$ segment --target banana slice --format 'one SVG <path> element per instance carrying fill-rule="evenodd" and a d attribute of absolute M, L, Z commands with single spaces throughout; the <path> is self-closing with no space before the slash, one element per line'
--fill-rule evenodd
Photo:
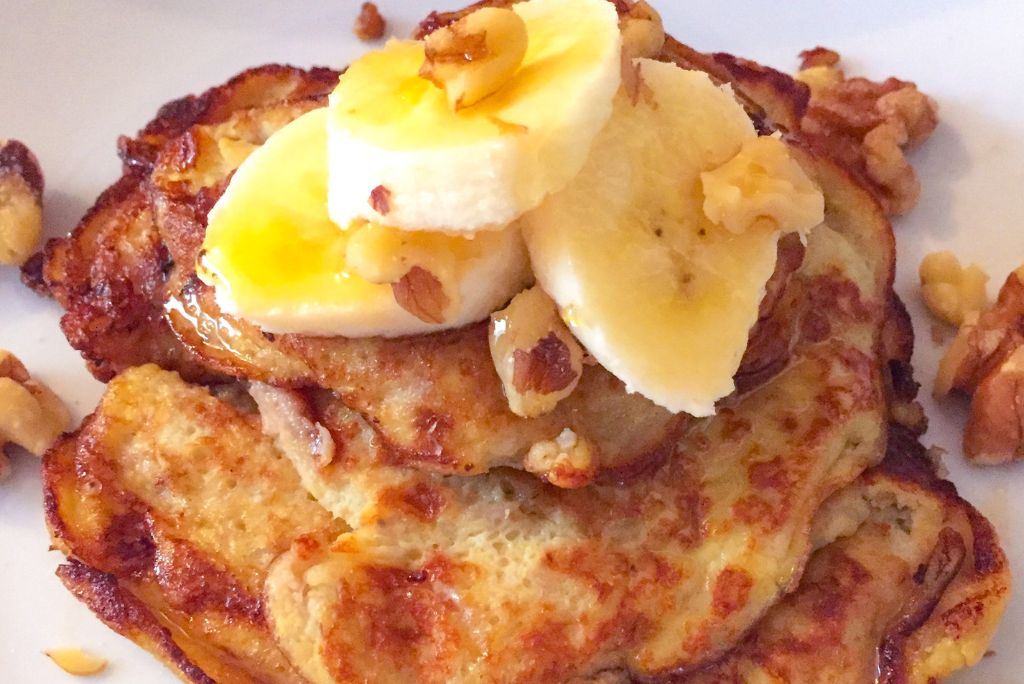
<path fill-rule="evenodd" d="M 521 47 L 518 40 L 488 41 L 489 32 L 515 38 L 518 34 L 506 16 L 492 9 L 480 10 L 460 20 L 459 35 L 440 43 L 439 51 L 461 44 L 472 57 L 460 66 L 467 71 L 463 79 L 451 62 L 426 66 L 423 42 L 391 41 L 381 50 L 366 54 L 349 67 L 332 96 L 329 129 L 329 211 L 340 226 L 359 217 L 399 228 L 459 232 L 502 227 L 541 202 L 545 196 L 564 187 L 584 164 L 593 140 L 611 114 L 613 97 L 621 78 L 621 38 L 615 6 L 605 0 L 527 0 L 511 7 L 525 25 L 527 45 L 518 69 L 509 69 Z"/>
<path fill-rule="evenodd" d="M 564 319 L 581 342 L 598 361 L 635 391 L 672 411 L 707 417 L 714 412 L 715 401 L 730 393 L 767 281 L 775 268 L 776 244 L 783 231 L 808 230 L 823 219 L 823 196 L 792 159 L 782 141 L 758 139 L 751 122 L 728 89 L 715 86 L 705 74 L 642 58 L 635 61 L 635 83 L 618 94 L 612 119 L 595 142 L 588 163 L 570 185 L 523 218 L 525 236 L 537 280 L 560 307 Z"/>
<path fill-rule="evenodd" d="M 327 211 L 327 109 L 318 109 L 305 114 L 279 131 L 244 161 L 210 215 L 198 272 L 202 280 L 214 287 L 218 304 L 227 312 L 248 319 L 268 331 L 350 336 L 399 336 L 456 327 L 485 318 L 523 288 L 531 279 L 527 256 L 518 227 L 485 233 L 472 239 L 431 233 L 401 231 L 363 222 L 343 230 L 331 221 Z"/>

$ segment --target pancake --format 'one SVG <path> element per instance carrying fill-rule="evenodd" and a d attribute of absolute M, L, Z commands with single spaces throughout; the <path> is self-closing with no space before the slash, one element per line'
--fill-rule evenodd
<path fill-rule="evenodd" d="M 193 268 L 205 231 L 205 216 L 246 152 L 278 128 L 321 101 L 316 98 L 328 89 L 332 71 L 302 72 L 264 66 L 192 100 L 216 105 L 171 105 L 139 137 L 121 144 L 131 171 L 67 239 L 50 243 L 36 280 L 66 307 L 63 329 L 101 380 L 137 363 L 153 362 L 195 381 L 211 381 L 229 376 L 287 387 L 315 386 L 333 391 L 340 402 L 361 413 L 387 447 L 388 461 L 446 474 L 476 475 L 497 467 L 520 467 L 532 447 L 548 443 L 568 428 L 591 447 L 595 466 L 570 478 L 538 476 L 574 486 L 616 477 L 665 458 L 680 435 L 691 427 L 689 416 L 675 415 L 632 393 L 600 366 L 587 366 L 579 388 L 550 414 L 531 419 L 518 418 L 509 410 L 490 356 L 483 324 L 445 333 L 398 339 L 313 338 L 295 335 L 265 335 L 255 326 L 220 312 L 209 289 L 196 279 Z M 807 88 L 780 72 L 744 62 L 742 68 L 725 69 L 726 56 L 701 54 L 669 39 L 661 58 L 708 71 L 716 80 L 732 83 L 761 130 L 790 127 L 807 107 Z M 788 240 L 780 246 L 779 265 L 769 284 L 759 320 L 735 380 L 740 394 L 755 389 L 783 367 L 796 336 L 798 298 L 784 294 L 803 253 L 800 245 Z M 435 15 L 435 21 L 450 21 L 454 15 Z M 261 81 L 265 90 L 244 86 Z M 112 201 L 123 193 L 125 203 Z"/>
<path fill-rule="evenodd" d="M 568 480 L 574 486 L 584 486 L 597 477 L 663 458 L 690 421 L 686 415 L 674 415 L 638 395 L 628 393 L 623 384 L 598 365 L 586 367 L 579 387 L 549 414 L 526 420 L 510 412 L 490 355 L 484 323 L 449 332 L 396 339 L 321 338 L 296 335 L 265 335 L 255 326 L 219 311 L 210 288 L 198 281 L 191 266 L 197 260 L 205 231 L 205 204 L 196 197 L 217 198 L 234 167 L 222 154 L 221 140 L 255 126 L 274 127 L 287 121 L 241 114 L 235 121 L 193 127 L 180 141 L 163 152 L 149 180 L 158 227 L 177 265 L 170 278 L 167 317 L 182 342 L 214 371 L 283 386 L 315 385 L 335 392 L 345 405 L 360 412 L 379 434 L 390 461 L 448 474 L 475 475 L 502 466 L 520 467 L 532 447 L 552 440 L 568 428 L 589 445 L 597 467 Z M 780 244 L 780 258 L 747 353 L 735 380 L 742 391 L 752 389 L 783 367 L 792 339 L 793 312 L 784 306 L 786 284 L 802 258 L 803 247 L 794 239 Z M 199 151 L 183 166 L 175 147 Z"/>
<path fill-rule="evenodd" d="M 981 658 L 1005 605 L 1010 584 L 1005 560 L 989 524 L 933 472 L 915 439 L 925 428 L 910 367 L 913 331 L 892 286 L 895 240 L 878 192 L 858 164 L 829 150 L 827 130 L 802 134 L 812 103 L 807 87 L 779 72 L 724 54 L 703 54 L 669 38 L 661 57 L 731 85 L 761 132 L 783 131 L 799 162 L 825 193 L 826 217 L 805 244 L 784 243 L 732 394 L 711 419 L 674 415 L 631 393 L 599 365 L 587 366 L 579 388 L 551 414 L 526 421 L 509 413 L 480 324 L 444 333 L 396 339 L 351 339 L 269 334 L 221 312 L 194 270 L 209 210 L 246 154 L 295 117 L 321 104 L 337 73 L 265 67 L 165 109 L 138 137 L 121 141 L 126 173 L 75 231 L 25 270 L 27 280 L 65 305 L 64 330 L 101 379 L 114 377 L 97 411 L 43 459 L 47 512 L 53 543 L 70 557 L 60 577 L 101 619 L 193 682 L 636 682 L 837 681 L 930 682 Z M 597 468 L 565 489 L 522 471 L 524 454 L 568 428 L 595 447 Z M 420 31 L 452 21 L 457 14 L 432 14 Z"/>
<path fill-rule="evenodd" d="M 315 386 L 333 391 L 345 405 L 360 412 L 379 434 L 391 461 L 446 474 L 474 475 L 502 466 L 519 467 L 532 446 L 552 440 L 568 427 L 591 446 L 597 471 L 573 479 L 573 486 L 583 486 L 601 474 L 664 458 L 689 422 L 689 416 L 673 414 L 637 394 L 628 393 L 623 384 L 599 365 L 586 366 L 578 388 L 550 413 L 526 420 L 510 412 L 488 346 L 486 321 L 448 332 L 393 339 L 266 335 L 254 325 L 219 310 L 212 290 L 197 279 L 194 267 L 200 252 L 209 202 L 196 199 L 218 197 L 238 162 L 224 156 L 224 140 L 257 139 L 303 112 L 291 106 L 242 112 L 220 124 L 196 126 L 161 153 L 149 181 L 157 226 L 176 264 L 169 278 L 166 317 L 178 337 L 212 371 L 289 387 Z M 784 364 L 795 319 L 783 296 L 790 278 L 803 259 L 803 247 L 794 236 L 781 242 L 779 264 L 770 282 L 749 350 L 735 378 L 742 391 L 756 387 Z M 183 165 L 178 148 L 198 151 Z"/>
<path fill-rule="evenodd" d="M 720 684 L 749 681 L 854 684 L 865 682 L 923 684 L 938 681 L 984 657 L 1009 595 L 1009 568 L 989 523 L 972 507 L 957 496 L 954 486 L 937 478 L 924 449 L 903 428 L 893 428 L 886 460 L 826 502 L 816 517 L 811 536 L 815 549 L 796 591 L 773 606 L 752 632 L 725 657 L 692 673 L 668 678 L 675 684 Z"/>
<path fill-rule="evenodd" d="M 248 70 L 198 96 L 189 95 L 164 105 L 153 119 L 135 137 L 122 136 L 117 145 L 123 168 L 122 177 L 103 193 L 68 237 L 49 241 L 43 252 L 30 260 L 23 269 L 23 279 L 33 288 L 56 299 L 66 311 L 60 324 L 71 345 L 82 353 L 92 374 L 104 382 L 125 368 L 152 361 L 195 380 L 209 380 L 217 376 L 175 338 L 162 315 L 167 276 L 175 264 L 156 227 L 147 184 L 160 152 L 196 124 L 216 124 L 235 114 L 272 103 L 295 103 L 326 96 L 337 82 L 338 72 L 326 69 L 303 70 L 279 65 L 268 65 Z"/>
<path fill-rule="evenodd" d="M 671 456 L 613 484 L 598 484 L 579 491 L 556 490 L 502 469 L 475 478 L 437 478 L 386 464 L 359 416 L 341 411 L 323 392 L 306 395 L 257 384 L 253 389 L 267 428 L 320 502 L 355 528 L 329 544 L 300 542 L 277 562 L 267 584 L 268 605 L 281 645 L 314 681 L 459 681 L 560 681 L 610 668 L 648 677 L 696 666 L 727 651 L 797 580 L 811 547 L 807 534 L 820 503 L 882 459 L 887 417 L 881 334 L 887 314 L 892 245 L 887 222 L 864 191 L 833 165 L 809 155 L 802 159 L 829 197 L 825 225 L 812 233 L 789 295 L 806 306 L 799 312 L 799 334 L 785 368 L 759 387 L 723 406 L 717 417 L 693 422 Z M 331 434 L 337 453 L 316 461 L 308 436 L 318 434 L 317 422 Z M 409 587 L 405 577 L 416 577 L 416 602 L 386 612 Z M 429 614 L 427 622 L 412 624 L 400 616 Z"/>
<path fill-rule="evenodd" d="M 264 577 L 272 561 L 302 535 L 318 532 L 337 533 L 345 528 L 306 495 L 293 468 L 260 432 L 258 418 L 181 381 L 177 375 L 148 364 L 113 379 L 96 411 L 74 435 L 66 437 L 47 453 L 43 467 L 47 521 L 56 546 L 74 560 L 57 572 L 66 585 L 112 628 L 139 643 L 192 682 L 295 682 L 299 677 L 272 638 L 262 597 Z"/>
<path fill-rule="evenodd" d="M 688 674 L 661 672 L 650 681 L 679 682 L 790 681 L 860 681 L 880 663 L 884 681 L 926 682 L 980 659 L 1005 604 L 1009 582 L 1006 562 L 988 523 L 932 472 L 931 465 L 906 428 L 894 428 L 885 460 L 820 502 L 802 501 L 785 485 L 794 469 L 758 468 L 718 483 L 732 498 L 747 492 L 774 502 L 793 501 L 779 532 L 762 516 L 747 527 L 712 499 L 701 501 L 695 473 L 673 493 L 694 516 L 684 528 L 673 500 L 662 499 L 659 518 L 646 517 L 668 475 L 655 475 L 649 496 L 608 488 L 602 500 L 631 498 L 647 511 L 612 521 L 580 492 L 557 490 L 510 470 L 475 478 L 441 478 L 407 469 L 359 469 L 365 479 L 352 485 L 374 503 L 364 508 L 360 529 L 352 534 L 308 498 L 284 459 L 259 432 L 258 417 L 232 393 L 218 397 L 148 365 L 115 378 L 95 414 L 43 459 L 48 521 L 56 546 L 70 556 L 58 574 L 71 591 L 111 627 L 151 651 L 187 682 L 301 681 L 285 653 L 314 681 L 460 681 L 451 668 L 471 660 L 460 641 L 430 641 L 429 637 L 466 638 L 465 621 L 480 620 L 481 598 L 514 585 L 520 598 L 539 594 L 554 575 L 545 604 L 501 604 L 496 627 L 513 633 L 524 620 L 536 626 L 555 608 L 606 619 L 623 600 L 634 606 L 703 588 L 704 574 L 685 579 L 656 561 L 703 546 L 726 551 L 744 538 L 755 547 L 729 559 L 735 561 L 782 546 L 796 562 L 722 567 L 707 597 L 686 608 L 686 614 L 730 623 L 731 648 L 712 661 L 710 643 L 697 638 L 702 656 Z M 579 658 L 577 629 L 553 622 L 509 650 L 493 650 L 478 661 L 479 681 L 625 682 L 634 677 L 606 653 Z M 349 594 L 343 611 L 330 597 L 320 608 L 334 618 L 325 634 L 335 646 L 320 655 L 290 631 L 290 597 L 304 581 L 314 582 L 313 596 L 332 587 L 361 586 L 368 590 Z M 504 544 L 479 577 L 465 563 L 441 562 L 438 555 L 457 556 L 460 546 L 443 546 L 429 558 L 414 558 L 445 533 L 457 537 L 462 550 L 498 537 Z M 622 538 L 614 573 L 634 585 L 628 597 L 596 555 L 580 550 L 580 535 L 590 529 L 591 538 Z M 656 546 L 639 555 L 632 528 L 646 520 L 672 537 L 672 549 Z M 586 620 L 574 623 L 621 648 L 653 627 L 592 632 Z M 548 532 L 540 569 L 524 566 L 520 554 L 541 530 Z M 508 510 L 512 518 L 472 530 L 468 514 Z M 351 429 L 337 461 L 371 445 Z M 544 508 L 554 497 L 562 500 L 561 511 Z M 454 515 L 461 530 L 443 529 Z M 762 592 L 787 595 L 763 602 Z M 777 587 L 765 580 L 773 566 Z M 338 674 L 342 658 L 351 675 Z M 329 678 L 308 669 L 322 665 Z M 748 632 L 739 625 L 758 618 Z"/>

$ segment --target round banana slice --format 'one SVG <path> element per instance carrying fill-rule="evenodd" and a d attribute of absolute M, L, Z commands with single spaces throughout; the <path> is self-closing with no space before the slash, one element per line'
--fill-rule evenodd
<path fill-rule="evenodd" d="M 399 336 L 456 327 L 485 318 L 523 288 L 531 279 L 527 255 L 517 225 L 469 238 L 432 233 L 402 231 L 363 222 L 343 230 L 333 223 L 327 213 L 327 109 L 317 109 L 303 115 L 273 135 L 242 164 L 210 214 L 198 271 L 201 279 L 215 288 L 217 302 L 224 311 L 252 321 L 267 331 L 349 336 Z"/>
<path fill-rule="evenodd" d="M 395 227 L 455 233 L 502 227 L 540 203 L 545 196 L 564 187 L 584 164 L 593 140 L 611 114 L 613 97 L 621 79 L 621 38 L 615 6 L 605 0 L 529 0 L 512 5 L 512 10 L 488 8 L 472 13 L 424 42 L 391 41 L 381 50 L 369 53 L 350 65 L 330 99 L 329 142 L 329 208 L 331 217 L 342 226 L 359 217 Z"/>
<path fill-rule="evenodd" d="M 587 164 L 573 182 L 523 218 L 524 232 L 537 280 L 560 307 L 564 320 L 591 354 L 630 388 L 672 411 L 704 416 L 714 413 L 715 401 L 730 393 L 767 281 L 775 269 L 777 240 L 784 231 L 809 229 L 823 220 L 823 197 L 791 157 L 781 140 L 758 138 L 750 120 L 728 89 L 715 86 L 705 74 L 642 58 L 636 61 L 633 82 L 617 96 L 613 117 L 595 142 Z"/>

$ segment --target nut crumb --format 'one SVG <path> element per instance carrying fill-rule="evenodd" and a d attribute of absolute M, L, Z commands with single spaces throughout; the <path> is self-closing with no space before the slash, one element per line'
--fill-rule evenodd
<path fill-rule="evenodd" d="M 374 2 L 364 2 L 361 6 L 360 12 L 355 21 L 353 28 L 354 34 L 361 40 L 368 42 L 378 40 L 384 36 L 386 30 L 387 22 L 380 13 L 378 8 Z"/>
<path fill-rule="evenodd" d="M 69 674 L 77 676 L 92 676 L 100 673 L 105 670 L 108 664 L 108 660 L 86 652 L 79 648 L 72 647 L 47 650 L 44 654 L 63 670 Z"/>
<path fill-rule="evenodd" d="M 0 264 L 19 266 L 26 262 L 35 250 L 42 232 L 42 198 L 44 186 L 43 176 L 37 159 L 25 145 L 15 140 L 0 140 Z"/>
<path fill-rule="evenodd" d="M 0 480 L 9 475 L 10 469 L 2 447 L 11 442 L 40 457 L 70 425 L 70 417 L 67 410 L 59 398 L 46 386 L 31 378 L 25 367 L 15 355 L 0 349 Z"/>
<path fill-rule="evenodd" d="M 529 450 L 524 463 L 526 470 L 543 476 L 550 484 L 563 488 L 580 488 L 588 485 L 594 480 L 596 469 L 590 444 L 569 428 L 565 428 L 554 440 L 547 440 L 535 443 Z"/>
<path fill-rule="evenodd" d="M 949 479 L 949 472 L 944 462 L 944 458 L 948 453 L 946 449 L 936 445 L 933 445 L 926 450 L 926 456 L 931 463 L 933 470 L 938 477 L 945 479 Z"/>
<path fill-rule="evenodd" d="M 372 209 L 382 216 L 389 214 L 391 210 L 391 191 L 383 185 L 379 185 L 372 189 L 368 200 Z"/>

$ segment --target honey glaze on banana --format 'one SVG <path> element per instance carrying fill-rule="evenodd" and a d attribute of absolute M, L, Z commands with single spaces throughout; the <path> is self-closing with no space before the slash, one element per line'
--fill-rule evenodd
<path fill-rule="evenodd" d="M 788 233 L 803 237 L 823 219 L 824 198 L 779 137 L 761 137 L 729 87 L 713 83 L 705 73 L 650 59 L 665 41 L 660 17 L 644 2 L 620 13 L 606 0 L 526 0 L 507 8 L 480 8 L 416 41 L 392 41 L 358 59 L 342 74 L 326 108 L 310 111 L 280 130 L 244 161 L 210 215 L 198 277 L 215 289 L 217 307 L 270 333 L 351 337 L 399 337 L 465 326 L 531 297 L 523 292 L 533 285 L 554 319 L 542 340 L 521 340 L 523 348 L 501 342 L 523 336 L 499 315 L 492 352 L 511 412 L 522 417 L 542 416 L 573 391 L 584 358 L 596 360 L 632 391 L 675 413 L 706 416 L 730 393 L 776 262 L 777 243 Z M 216 344 L 235 354 L 232 330 L 198 320 Z"/>

